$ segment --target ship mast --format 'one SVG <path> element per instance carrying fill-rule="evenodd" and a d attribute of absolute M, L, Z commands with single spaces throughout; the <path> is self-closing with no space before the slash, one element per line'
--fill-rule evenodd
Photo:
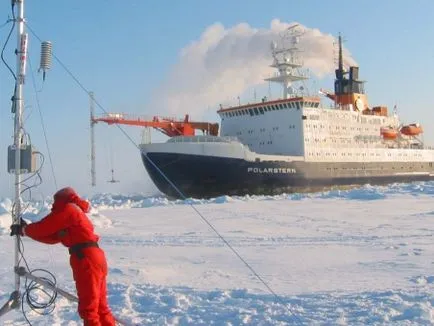
<path fill-rule="evenodd" d="M 274 40 L 271 44 L 271 50 L 274 61 L 271 67 L 275 68 L 279 71 L 276 76 L 265 79 L 267 81 L 275 82 L 281 84 L 283 88 L 283 99 L 299 96 L 303 91 L 302 87 L 298 90 L 291 86 L 293 82 L 295 82 L 309 79 L 308 74 L 304 71 L 302 71 L 303 63 L 299 56 L 299 52 L 301 52 L 298 46 L 299 40 L 304 33 L 301 27 L 297 24 L 288 28 L 281 37 L 281 43 L 279 46 Z"/>

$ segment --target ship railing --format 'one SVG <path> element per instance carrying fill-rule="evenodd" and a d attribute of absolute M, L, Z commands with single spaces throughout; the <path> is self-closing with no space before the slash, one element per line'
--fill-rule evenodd
<path fill-rule="evenodd" d="M 145 115 L 127 113 L 117 112 L 109 112 L 111 113 L 106 113 L 99 116 L 98 118 L 102 118 L 117 119 L 122 120 L 143 121 L 165 121 L 182 122 L 185 120 L 183 119 L 174 117 Z"/>
<path fill-rule="evenodd" d="M 210 143 L 225 142 L 223 143 L 237 142 L 239 141 L 237 137 L 227 136 L 222 137 L 214 136 L 206 136 L 199 135 L 201 136 L 180 136 L 169 138 L 168 142 L 197 143 Z"/>

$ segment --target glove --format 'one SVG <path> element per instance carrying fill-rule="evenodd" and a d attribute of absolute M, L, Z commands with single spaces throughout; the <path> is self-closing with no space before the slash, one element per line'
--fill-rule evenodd
<path fill-rule="evenodd" d="M 21 228 L 22 227 L 24 227 L 28 225 L 28 224 L 25 220 L 21 218 L 20 221 Z"/>
<path fill-rule="evenodd" d="M 15 236 L 19 235 L 22 236 L 23 234 L 22 232 L 23 226 L 19 224 L 13 224 L 13 226 L 12 224 L 10 228 L 11 230 L 10 236 L 11 234 L 11 236 Z"/>

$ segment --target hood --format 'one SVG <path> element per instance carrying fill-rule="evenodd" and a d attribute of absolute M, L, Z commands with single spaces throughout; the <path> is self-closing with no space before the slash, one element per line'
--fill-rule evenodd
<path fill-rule="evenodd" d="M 55 210 L 63 208 L 66 204 L 71 203 L 76 204 L 82 211 L 86 213 L 89 212 L 90 206 L 89 202 L 81 198 L 80 197 L 73 188 L 69 187 L 66 187 L 61 189 L 54 194 L 54 197 L 53 210 Z"/>

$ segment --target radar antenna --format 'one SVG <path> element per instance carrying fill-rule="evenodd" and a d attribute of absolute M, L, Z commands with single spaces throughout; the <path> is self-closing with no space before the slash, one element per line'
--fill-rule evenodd
<path fill-rule="evenodd" d="M 299 47 L 300 38 L 305 34 L 304 28 L 298 24 L 294 24 L 286 29 L 280 36 L 280 45 L 276 41 L 272 41 L 270 46 L 273 59 L 272 67 L 277 69 L 278 73 L 273 77 L 264 80 L 278 83 L 283 85 L 283 98 L 288 98 L 302 95 L 304 88 L 302 87 L 297 88 L 292 86 L 293 82 L 301 81 L 309 79 L 308 73 L 302 69 L 304 63 L 299 54 L 301 51 Z"/>

